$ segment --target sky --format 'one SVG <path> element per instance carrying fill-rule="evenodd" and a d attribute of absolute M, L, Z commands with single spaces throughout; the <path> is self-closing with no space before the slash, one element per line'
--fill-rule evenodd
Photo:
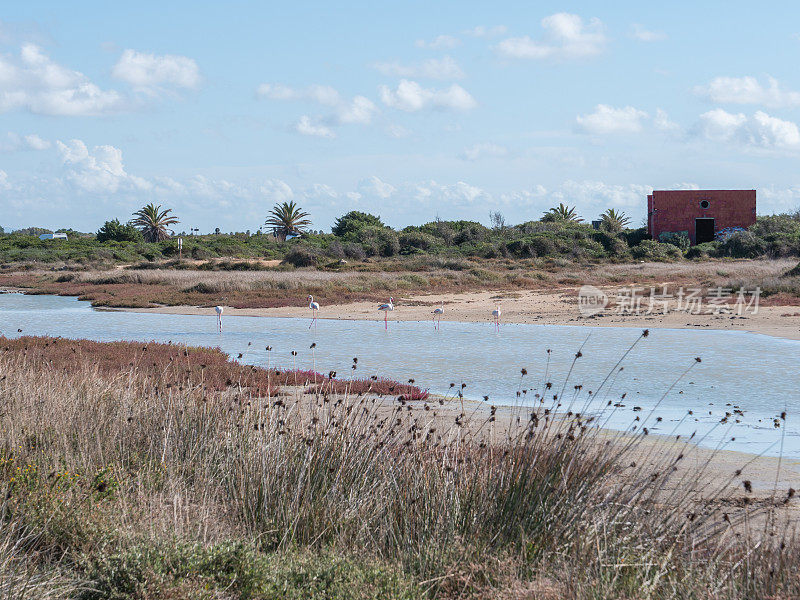
<path fill-rule="evenodd" d="M 293 200 L 310 214 L 314 229 L 329 230 L 335 218 L 353 209 L 372 212 L 394 227 L 425 223 L 437 218 L 488 221 L 490 212 L 500 211 L 510 224 L 539 218 L 549 207 L 565 201 L 589 221 L 609 207 L 625 211 L 637 226 L 645 218 L 646 196 L 652 189 L 757 189 L 760 215 L 800 209 L 800 71 L 800 4 L 789 2 L 440 2 L 187 2 L 46 2 L 30 0 L 0 7 L 0 223 L 6 230 L 31 226 L 94 231 L 111 217 L 125 221 L 142 205 L 152 202 L 174 209 L 183 230 L 256 231 L 274 203 Z"/>

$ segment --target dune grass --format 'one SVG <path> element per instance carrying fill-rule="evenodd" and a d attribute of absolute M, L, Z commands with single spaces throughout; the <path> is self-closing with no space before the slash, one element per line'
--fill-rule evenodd
<path fill-rule="evenodd" d="M 728 487 L 688 493 L 680 481 L 702 479 L 702 468 L 677 471 L 687 442 L 680 440 L 658 457 L 642 446 L 649 416 L 643 414 L 630 432 L 610 435 L 597 427 L 604 415 L 583 415 L 586 391 L 572 382 L 539 381 L 527 388 L 534 405 L 516 408 L 506 423 L 498 422 L 495 408 L 464 414 L 458 397 L 414 400 L 397 388 L 387 400 L 376 396 L 369 378 L 362 389 L 316 381 L 317 373 L 285 375 L 279 391 L 248 384 L 259 380 L 258 369 L 223 360 L 222 353 L 156 344 L 104 344 L 42 338 L 0 339 L 0 476 L 5 519 L 0 533 L 16 551 L 10 567 L 0 542 L 0 582 L 24 572 L 36 597 L 119 598 L 518 598 L 790 598 L 800 593 L 797 542 L 746 500 L 737 512 L 726 505 Z"/>

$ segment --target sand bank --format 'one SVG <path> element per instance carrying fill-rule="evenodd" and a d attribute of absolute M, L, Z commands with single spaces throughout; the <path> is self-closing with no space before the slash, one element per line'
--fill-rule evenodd
<path fill-rule="evenodd" d="M 392 320 L 415 321 L 431 320 L 433 310 L 444 302 L 443 322 L 491 322 L 491 310 L 500 303 L 502 314 L 501 322 L 579 326 L 690 329 L 708 329 L 751 332 L 800 341 L 800 306 L 759 306 L 757 313 L 745 312 L 741 315 L 733 314 L 694 314 L 670 310 L 664 314 L 621 314 L 611 307 L 592 317 L 584 317 L 579 313 L 576 289 L 557 292 L 533 291 L 496 292 L 489 291 L 449 294 L 416 295 L 395 299 L 395 310 L 388 316 Z M 318 315 L 319 319 L 382 320 L 383 316 L 374 302 L 355 302 L 335 305 L 322 305 Z M 238 309 L 226 307 L 224 315 L 309 318 L 311 313 L 301 297 L 296 307 Z M 214 315 L 212 308 L 185 306 L 164 306 L 150 309 L 123 309 L 139 312 L 155 312 L 169 314 L 203 314 Z"/>

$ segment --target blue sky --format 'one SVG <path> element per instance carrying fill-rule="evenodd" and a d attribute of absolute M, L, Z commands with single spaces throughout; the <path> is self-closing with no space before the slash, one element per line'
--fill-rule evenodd
<path fill-rule="evenodd" d="M 800 46 L 800 7 L 794 3 L 678 2 L 660 5 L 638 2 L 479 2 L 325 3 L 201 2 L 33 2 L 8 4 L 0 10 L 0 224 L 7 229 L 34 225 L 95 230 L 108 218 L 124 219 L 148 201 L 174 208 L 185 229 L 257 230 L 273 202 L 293 199 L 311 213 L 315 229 L 328 229 L 334 218 L 353 208 L 377 213 L 394 226 L 424 223 L 435 218 L 488 220 L 489 211 L 500 210 L 510 223 L 536 219 L 551 205 L 566 201 L 588 220 L 610 207 L 622 209 L 639 222 L 644 218 L 645 196 L 653 188 L 757 188 L 760 213 L 794 210 L 800 206 L 800 79 L 796 67 Z"/>

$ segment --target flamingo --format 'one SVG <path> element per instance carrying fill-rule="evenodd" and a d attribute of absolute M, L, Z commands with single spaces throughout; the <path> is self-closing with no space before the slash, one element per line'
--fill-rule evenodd
<path fill-rule="evenodd" d="M 439 329 L 440 325 L 441 317 L 444 311 L 443 300 L 440 307 L 435 309 L 432 314 L 434 315 L 433 318 L 436 329 Z"/>
<path fill-rule="evenodd" d="M 390 297 L 389 302 L 385 304 L 380 305 L 378 308 L 379 311 L 384 311 L 385 319 L 385 327 L 388 331 L 388 312 L 394 310 L 393 297 Z"/>
<path fill-rule="evenodd" d="M 215 311 L 217 316 L 217 320 L 218 330 L 221 333 L 223 329 L 222 326 L 222 318 L 223 310 L 224 310 L 223 306 L 215 306 Z"/>
<path fill-rule="evenodd" d="M 308 294 L 307 300 L 309 301 L 309 308 L 312 312 L 312 320 L 309 326 L 309 330 L 313 324 L 316 328 L 317 312 L 320 308 L 318 303 L 314 301 L 313 296 Z"/>
<path fill-rule="evenodd" d="M 500 325 L 501 310 L 500 305 L 497 305 L 496 309 L 492 311 L 492 315 L 495 327 L 496 330 L 499 331 Z"/>

